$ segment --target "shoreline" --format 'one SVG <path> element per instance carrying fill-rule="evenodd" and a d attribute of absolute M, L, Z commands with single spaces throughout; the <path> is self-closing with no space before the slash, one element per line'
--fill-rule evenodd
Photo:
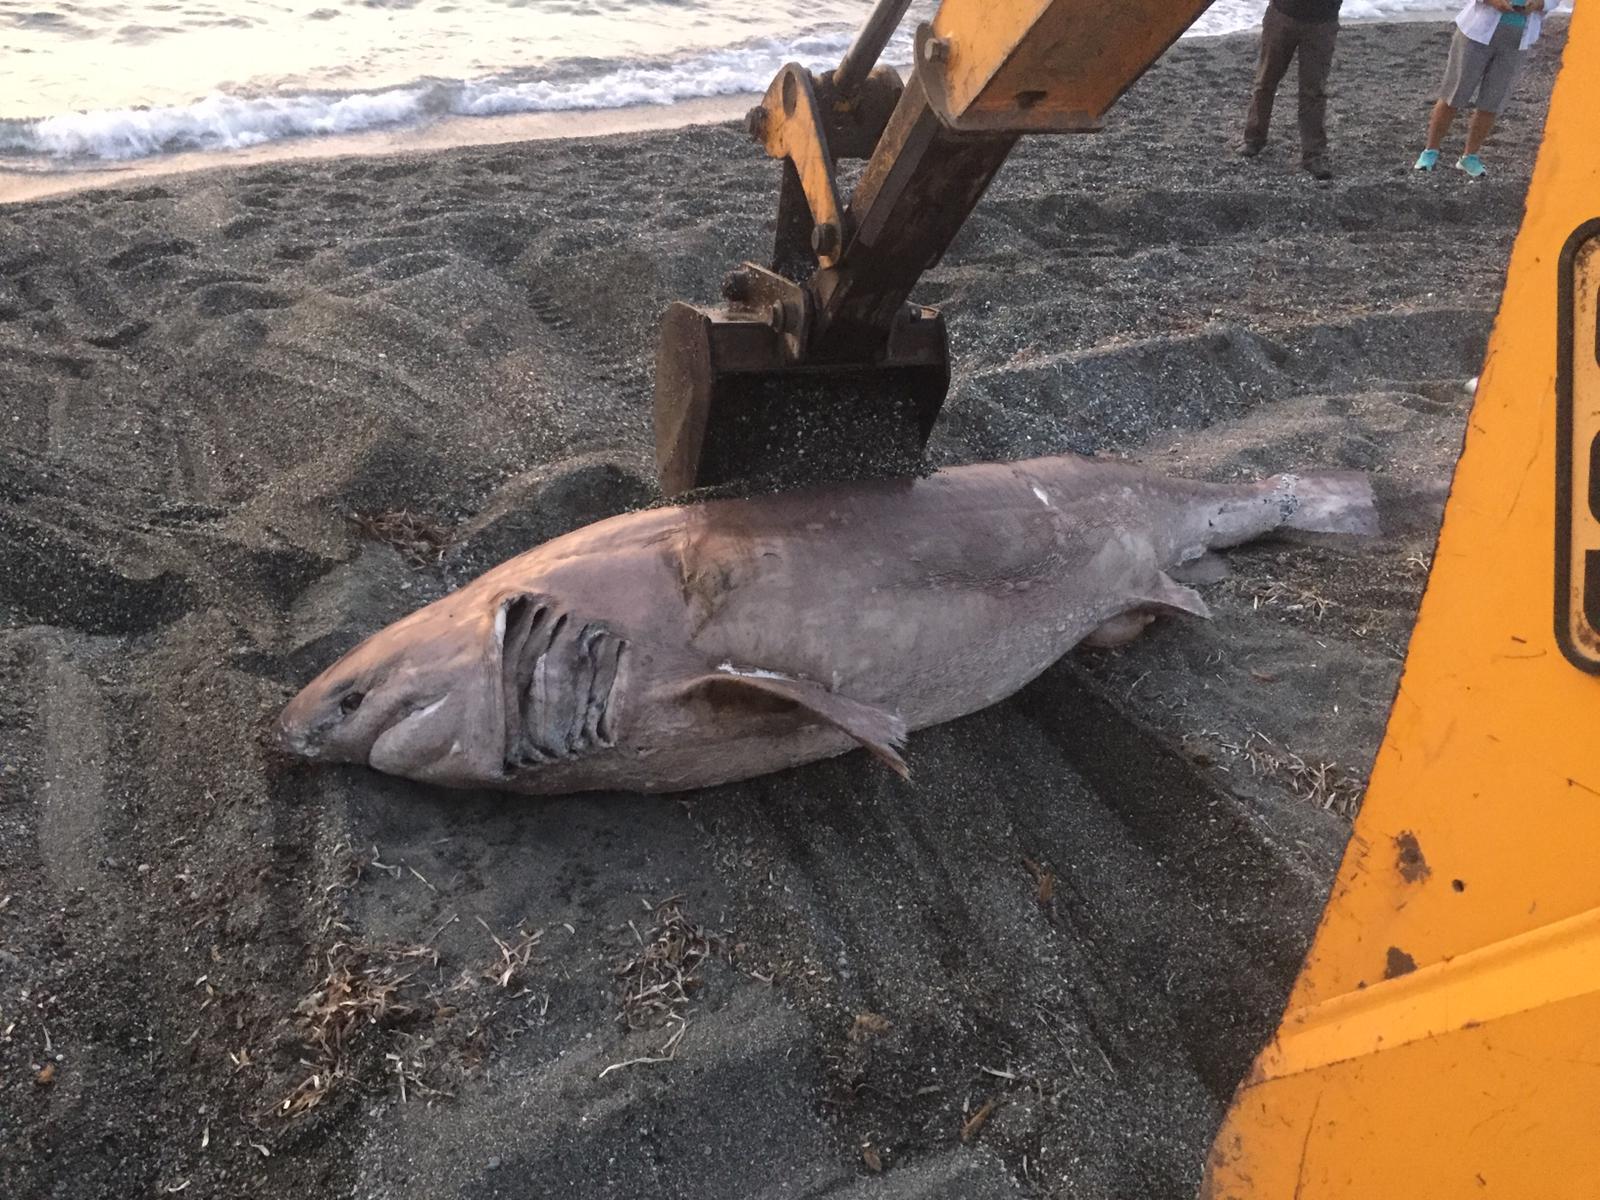
<path fill-rule="evenodd" d="M 381 157 L 533 141 L 583 139 L 718 123 L 739 118 L 760 98 L 755 92 L 693 99 L 670 104 L 479 117 L 450 116 L 426 125 L 365 131 L 357 133 L 286 139 L 244 149 L 221 151 L 189 151 L 85 170 L 27 172 L 0 170 L 0 205 L 128 185 L 154 178 L 273 163 L 359 157 Z"/>
<path fill-rule="evenodd" d="M 223 151 L 189 151 L 94 168 L 32 171 L 0 170 L 0 206 L 138 183 L 151 178 L 272 163 L 354 157 L 381 157 L 531 141 L 582 139 L 718 123 L 740 118 L 760 98 L 758 92 L 689 99 L 668 104 L 477 117 L 451 116 L 423 125 L 275 141 L 255 147 Z M 1443 22 L 1453 19 L 1454 9 L 1443 9 L 1343 20 L 1343 26 Z M 1214 43 L 1231 38 L 1255 36 L 1252 30 L 1196 35 L 1181 40 L 1179 44 Z"/>

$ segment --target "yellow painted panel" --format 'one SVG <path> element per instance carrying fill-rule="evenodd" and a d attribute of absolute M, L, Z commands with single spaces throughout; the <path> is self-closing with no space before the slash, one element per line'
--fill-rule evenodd
<path fill-rule="evenodd" d="M 1590 490 L 1594 435 L 1600 432 L 1600 367 L 1594 317 L 1600 286 L 1600 253 L 1569 255 L 1579 280 L 1572 296 L 1561 297 L 1563 250 L 1600 211 L 1600 9 L 1580 4 L 1573 16 L 1525 211 L 1407 663 L 1364 806 L 1279 1034 L 1239 1093 L 1215 1147 L 1204 1196 L 1237 1200 L 1496 1196 L 1536 1198 L 1600 1197 L 1600 958 L 1593 935 L 1600 895 L 1600 676 L 1569 660 L 1557 631 L 1577 624 L 1577 643 L 1600 638 L 1586 623 L 1600 614 L 1600 555 L 1588 610 L 1580 583 L 1557 581 L 1557 559 L 1565 557 L 1581 582 L 1600 543 L 1600 489 Z M 1558 421 L 1557 373 L 1572 380 L 1571 421 Z"/>
<path fill-rule="evenodd" d="M 1574 16 L 1528 201 L 1408 659 L 1365 804 L 1291 1007 L 1303 1006 L 1382 979 L 1392 947 L 1422 966 L 1600 906 L 1600 736 L 1600 680 L 1566 661 L 1553 631 L 1558 261 L 1572 232 L 1600 213 L 1600 13 L 1581 7 Z M 1415 854 L 1425 867 L 1406 867 Z"/>
<path fill-rule="evenodd" d="M 1593 994 L 1486 1025 L 1242 1089 L 1232 1118 L 1213 1148 L 1202 1193 L 1206 1200 L 1309 1200 L 1332 1197 L 1376 1200 L 1594 1200 L 1600 1190 L 1600 997 Z"/>
<path fill-rule="evenodd" d="M 951 53 L 947 68 L 947 93 L 953 112 L 963 113 L 1018 45 L 1049 8 L 1051 0 L 1004 0 L 998 3 L 981 0 L 943 0 L 931 23 L 935 35 L 950 44 Z M 928 69 L 924 64 L 918 64 L 918 70 Z"/>
<path fill-rule="evenodd" d="M 933 33 L 948 43 L 950 50 L 943 89 L 951 114 L 958 117 L 970 112 L 1006 115 L 1029 110 L 1074 113 L 1097 119 L 1213 1 L 1207 0 L 1051 0 L 944 0 L 932 22 Z"/>
<path fill-rule="evenodd" d="M 1331 999 L 1288 1014 L 1273 1044 L 1258 1059 L 1254 1079 L 1275 1078 L 1387 1050 L 1600 990 L 1600 908 Z"/>

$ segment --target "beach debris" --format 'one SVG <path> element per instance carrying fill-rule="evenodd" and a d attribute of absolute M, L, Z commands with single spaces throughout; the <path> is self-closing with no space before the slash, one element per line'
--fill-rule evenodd
<path fill-rule="evenodd" d="M 1329 610 L 1339 606 L 1336 602 L 1307 587 L 1281 580 L 1272 580 L 1257 586 L 1253 591 L 1253 608 L 1270 607 L 1280 607 L 1286 612 L 1305 613 L 1319 622 L 1326 616 Z"/>
<path fill-rule="evenodd" d="M 422 944 L 426 945 L 430 945 L 437 941 L 444 931 L 459 920 L 459 914 L 452 913 L 426 938 Z"/>
<path fill-rule="evenodd" d="M 508 989 L 511 985 L 529 965 L 533 951 L 543 936 L 543 929 L 530 933 L 519 928 L 515 941 L 503 939 L 494 933 L 480 917 L 478 922 L 490 936 L 499 951 L 500 961 L 485 970 L 482 975 L 502 990 Z"/>
<path fill-rule="evenodd" d="M 628 1067 L 672 1061 L 688 1028 L 692 1000 L 704 983 L 699 970 L 707 961 L 728 956 L 724 943 L 688 918 L 682 906 L 683 896 L 671 896 L 653 906 L 656 925 L 647 941 L 634 927 L 634 935 L 641 944 L 640 951 L 617 968 L 615 975 L 620 982 L 619 1013 L 623 1024 L 629 1031 L 670 1026 L 670 1033 L 653 1053 L 612 1064 L 600 1071 L 599 1078 Z"/>
<path fill-rule="evenodd" d="M 725 954 L 722 942 L 688 918 L 682 906 L 683 896 L 673 896 L 659 902 L 653 911 L 657 924 L 649 940 L 643 942 L 642 950 L 615 971 L 622 985 L 620 1011 L 627 1029 L 643 1028 L 662 1017 L 681 1016 L 689 1006 L 695 993 L 704 983 L 698 971 L 707 960 Z"/>
<path fill-rule="evenodd" d="M 1356 772 L 1325 759 L 1307 757 L 1286 748 L 1259 731 L 1251 731 L 1243 738 L 1229 737 L 1213 729 L 1186 734 L 1183 739 L 1185 754 L 1199 764 L 1216 766 L 1227 773 L 1231 768 L 1219 762 L 1211 750 L 1220 751 L 1227 759 L 1246 765 L 1252 777 L 1272 780 L 1286 786 L 1296 797 L 1349 820 L 1358 811 L 1367 786 L 1365 778 Z"/>
<path fill-rule="evenodd" d="M 424 1000 L 413 981 L 421 967 L 438 965 L 438 952 L 429 946 L 378 947 L 340 942 L 326 952 L 326 975 L 296 1007 L 294 1026 L 313 1058 L 303 1061 L 310 1069 L 276 1106 L 280 1116 L 297 1117 L 317 1108 L 348 1073 L 353 1043 L 369 1029 L 392 1027 L 420 1013 Z M 239 1064 L 247 1065 L 247 1051 Z"/>
<path fill-rule="evenodd" d="M 1047 908 L 1053 903 L 1055 875 L 1030 858 L 1024 855 L 1021 860 L 1024 867 L 1035 881 L 1035 898 L 1040 907 Z"/>
<path fill-rule="evenodd" d="M 874 1038 L 886 1036 L 892 1028 L 890 1021 L 881 1014 L 870 1012 L 863 1012 L 856 1015 L 848 1035 L 850 1041 L 860 1044 Z"/>
<path fill-rule="evenodd" d="M 963 1124 L 960 1133 L 960 1140 L 964 1143 L 969 1143 L 975 1138 L 991 1117 L 996 1107 L 998 1101 L 994 1098 L 990 1098 L 968 1117 Z"/>
<path fill-rule="evenodd" d="M 1209 552 L 1283 529 L 1360 533 L 1376 529 L 1372 493 L 1366 477 L 1348 472 L 1276 476 L 1258 483 L 1214 484 L 1172 479 L 1113 461 L 1058 457 L 954 468 L 900 483 L 866 483 L 633 512 L 578 530 L 503 564 L 366 640 L 309 684 L 280 715 L 279 738 L 286 750 L 317 761 L 365 763 L 381 771 L 441 785 L 549 794 L 597 789 L 672 792 L 737 780 L 863 747 L 903 777 L 909 773 L 900 753 L 907 731 L 954 719 L 1013 694 L 1081 641 L 1111 648 L 1137 636 L 1159 612 L 1209 615 L 1202 597 L 1167 573 Z M 1305 588 L 1272 583 L 1258 600 L 1321 617 L 1333 602 Z"/>
<path fill-rule="evenodd" d="M 406 868 L 414 877 L 420 881 L 432 892 L 437 895 L 439 890 L 424 876 L 414 867 L 406 863 Z"/>
<path fill-rule="evenodd" d="M 414 567 L 436 566 L 451 543 L 450 535 L 441 524 L 431 518 L 405 510 L 391 510 L 374 514 L 355 514 L 349 519 L 364 537 L 392 546 Z"/>
<path fill-rule="evenodd" d="M 483 918 L 475 918 L 494 946 L 494 954 L 448 965 L 437 944 L 444 931 L 461 919 L 451 912 L 421 942 L 376 944 L 350 937 L 336 941 L 318 954 L 319 978 L 286 1020 L 289 1037 L 278 1042 L 299 1046 L 291 1067 L 278 1054 L 261 1059 L 247 1047 L 229 1055 L 236 1072 L 259 1066 L 286 1074 L 285 1087 L 273 1091 L 268 1110 L 282 1118 L 294 1119 L 312 1112 L 345 1087 L 389 1087 L 400 1104 L 449 1097 L 452 1082 L 482 1065 L 498 1032 L 511 1037 L 547 1015 L 551 996 L 536 994 L 526 985 L 545 931 L 522 924 L 501 935 Z"/>
<path fill-rule="evenodd" d="M 673 1031 L 656 1053 L 632 1058 L 608 1065 L 599 1072 L 597 1078 L 602 1079 L 613 1072 L 640 1065 L 667 1063 L 675 1060 L 678 1046 L 687 1030 L 687 1020 L 680 1017 L 669 1017 L 668 1021 L 673 1025 Z"/>

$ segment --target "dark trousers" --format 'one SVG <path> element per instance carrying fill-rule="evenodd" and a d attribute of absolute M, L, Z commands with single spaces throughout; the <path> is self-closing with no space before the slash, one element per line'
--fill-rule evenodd
<path fill-rule="evenodd" d="M 1306 22 L 1287 15 L 1274 6 L 1269 6 L 1263 19 L 1258 66 L 1244 134 L 1245 144 L 1259 148 L 1267 139 L 1275 93 L 1292 60 L 1298 54 L 1299 107 L 1298 112 L 1302 162 L 1310 166 L 1326 158 L 1327 140 L 1325 125 L 1326 92 L 1339 21 Z"/>

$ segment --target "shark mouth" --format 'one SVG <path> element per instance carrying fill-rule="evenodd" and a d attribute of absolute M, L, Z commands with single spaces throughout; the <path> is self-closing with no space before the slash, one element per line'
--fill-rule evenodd
<path fill-rule="evenodd" d="M 501 635 L 501 674 L 505 719 L 504 763 L 508 772 L 574 759 L 615 745 L 614 687 L 629 644 L 601 623 L 580 623 L 547 598 L 523 595 L 507 600 L 496 626 Z"/>

